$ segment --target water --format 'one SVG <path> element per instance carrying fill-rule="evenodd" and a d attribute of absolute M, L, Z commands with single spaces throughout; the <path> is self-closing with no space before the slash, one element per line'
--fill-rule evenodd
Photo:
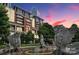
<path fill-rule="evenodd" d="M 40 44 L 41 42 L 42 47 L 43 47 L 47 46 L 45 44 L 43 35 L 41 35 Z"/>

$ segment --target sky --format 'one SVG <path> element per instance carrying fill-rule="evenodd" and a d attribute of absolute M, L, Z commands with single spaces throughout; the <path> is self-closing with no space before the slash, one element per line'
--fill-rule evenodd
<path fill-rule="evenodd" d="M 77 3 L 17 3 L 12 5 L 16 5 L 21 8 L 25 10 L 30 12 L 32 9 L 32 8 L 36 8 L 37 9 L 39 13 L 39 17 L 43 18 L 44 20 L 44 22 L 48 22 L 50 25 L 55 26 L 59 25 L 63 25 L 68 28 L 70 28 L 72 24 L 77 24 L 79 28 L 79 4 Z"/>

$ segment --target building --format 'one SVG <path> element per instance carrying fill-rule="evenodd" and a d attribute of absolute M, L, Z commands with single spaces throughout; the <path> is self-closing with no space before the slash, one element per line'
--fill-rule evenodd
<path fill-rule="evenodd" d="M 44 24 L 43 23 L 43 19 L 37 16 L 33 16 L 31 17 L 32 21 L 32 33 L 33 33 L 35 38 L 39 38 L 38 35 L 38 33 L 37 33 L 39 30 L 40 25 Z"/>
<path fill-rule="evenodd" d="M 13 33 L 15 30 L 15 24 L 16 26 L 15 21 L 15 10 L 14 12 L 13 8 L 9 7 L 12 5 L 7 3 L 2 3 L 6 8 L 6 10 L 8 10 L 7 14 L 9 18 L 10 24 L 11 25 L 10 28 L 11 33 Z"/>
<path fill-rule="evenodd" d="M 20 31 L 19 30 L 22 32 L 22 31 L 27 32 L 31 30 L 31 26 L 32 26 L 31 22 L 32 22 L 30 18 L 30 13 L 18 7 L 14 6 L 15 14 L 15 23 L 19 24 L 16 26 L 16 31 Z"/>
<path fill-rule="evenodd" d="M 18 6 L 11 7 L 11 4 L 7 3 L 1 3 L 7 7 L 5 8 L 9 11 L 7 12 L 11 26 L 10 29 L 12 34 L 13 33 L 18 31 L 19 32 L 27 32 L 31 30 L 33 34 L 35 34 L 36 36 L 38 29 L 39 31 L 39 26 L 42 25 L 43 21 L 43 19 L 39 17 L 38 18 L 37 10 L 34 8 L 32 11 L 32 13 L 22 9 L 23 8 L 19 8 Z"/>
<path fill-rule="evenodd" d="M 39 29 L 40 25 L 44 24 L 43 23 L 43 19 L 37 16 L 39 15 L 39 14 L 37 9 L 35 8 L 33 8 L 31 12 L 32 25 L 32 33 L 33 33 L 35 38 L 39 38 L 38 35 L 38 33 L 37 33 Z"/>
<path fill-rule="evenodd" d="M 4 3 L 2 4 L 7 7 L 5 8 L 9 11 L 7 12 L 11 26 L 10 29 L 12 34 L 13 33 L 18 31 L 19 32 L 27 32 L 31 30 L 32 25 L 31 21 L 32 22 L 30 18 L 30 13 L 24 10 L 23 9 L 16 6 L 12 7 L 14 8 L 10 7 L 11 5 L 12 4 Z"/>
<path fill-rule="evenodd" d="M 33 17 L 35 20 L 35 28 L 37 32 L 39 30 L 39 26 L 43 24 L 43 19 L 37 16 L 33 16 Z"/>

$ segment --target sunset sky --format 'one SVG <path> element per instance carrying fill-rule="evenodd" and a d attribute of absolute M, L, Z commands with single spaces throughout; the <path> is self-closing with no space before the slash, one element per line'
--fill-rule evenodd
<path fill-rule="evenodd" d="M 40 13 L 39 16 L 44 19 L 45 22 L 47 22 L 53 26 L 59 25 L 63 24 L 64 26 L 69 28 L 73 23 L 78 25 L 79 28 L 79 4 L 75 3 L 77 4 L 73 3 L 68 3 L 70 4 L 66 3 L 60 4 L 62 3 L 58 4 L 60 3 L 48 3 L 50 4 L 44 3 L 33 3 L 35 4 L 31 3 L 16 3 L 18 4 L 14 4 L 16 5 L 24 9 L 24 10 L 31 11 L 32 8 L 34 8 L 38 9 L 39 13 Z"/>

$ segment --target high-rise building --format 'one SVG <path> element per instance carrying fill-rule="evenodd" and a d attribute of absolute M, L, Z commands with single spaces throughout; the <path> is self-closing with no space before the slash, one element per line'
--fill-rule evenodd
<path fill-rule="evenodd" d="M 32 12 L 27 12 L 29 11 L 23 10 L 24 9 L 17 7 L 19 6 L 15 6 L 11 7 L 11 4 L 7 3 L 1 3 L 7 7 L 5 8 L 9 11 L 7 12 L 11 26 L 10 29 L 12 34 L 13 33 L 17 31 L 22 32 L 27 32 L 31 30 L 36 36 L 38 29 L 39 31 L 39 26 L 42 25 L 43 21 L 43 19 L 39 17 L 38 16 L 38 10 L 34 8 L 33 7 Z"/>
<path fill-rule="evenodd" d="M 31 13 L 32 25 L 32 31 L 35 35 L 35 38 L 39 38 L 38 37 L 37 31 L 39 30 L 40 25 L 42 25 L 43 21 L 43 19 L 37 16 L 40 14 L 38 10 L 35 8 L 33 8 Z"/>
<path fill-rule="evenodd" d="M 31 24 L 30 13 L 16 6 L 14 7 L 15 13 L 15 23 L 19 24 L 18 25 L 16 28 L 16 31 L 22 30 L 21 31 L 27 32 L 31 30 Z M 20 25 L 21 25 L 21 26 L 20 27 Z"/>

